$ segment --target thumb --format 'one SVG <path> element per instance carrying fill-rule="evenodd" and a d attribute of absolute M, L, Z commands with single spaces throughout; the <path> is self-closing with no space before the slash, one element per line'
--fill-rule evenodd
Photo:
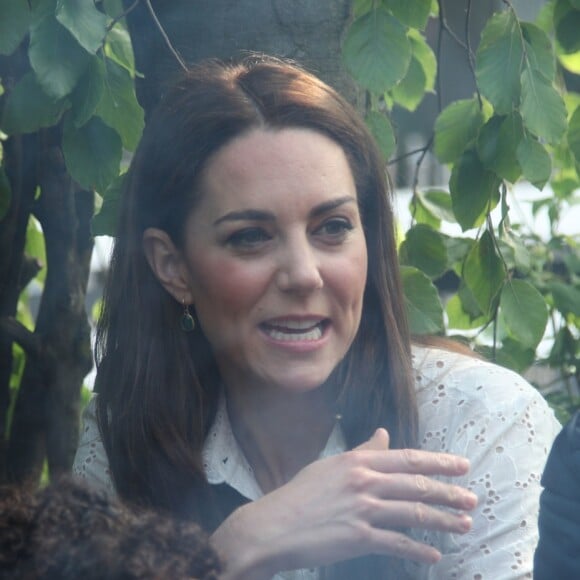
<path fill-rule="evenodd" d="M 387 430 L 383 428 L 378 428 L 372 436 L 365 442 L 357 447 L 356 449 L 367 450 L 375 450 L 379 451 L 384 450 L 388 450 L 390 442 L 390 437 Z"/>

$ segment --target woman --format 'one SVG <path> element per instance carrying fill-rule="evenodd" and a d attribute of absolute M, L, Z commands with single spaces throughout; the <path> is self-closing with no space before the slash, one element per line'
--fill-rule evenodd
<path fill-rule="evenodd" d="M 381 158 L 365 127 L 351 107 L 327 85 L 297 67 L 273 59 L 259 58 L 230 66 L 212 62 L 193 69 L 171 88 L 150 120 L 128 176 L 97 343 L 99 399 L 89 407 L 75 472 L 116 492 L 126 501 L 153 506 L 199 522 L 210 534 L 225 563 L 224 578 L 402 578 L 401 562 L 412 577 L 517 577 L 529 572 L 534 543 L 539 474 L 557 425 L 542 399 L 516 375 L 475 359 L 437 349 L 411 348 L 399 279 L 392 212 Z"/>

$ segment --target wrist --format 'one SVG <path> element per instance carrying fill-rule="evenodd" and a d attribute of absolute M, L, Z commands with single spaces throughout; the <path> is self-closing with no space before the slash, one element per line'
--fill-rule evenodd
<path fill-rule="evenodd" d="M 254 529 L 263 532 L 262 526 L 256 526 L 256 521 L 252 522 L 251 513 L 252 504 L 247 504 L 233 512 L 219 527 L 210 538 L 211 543 L 221 559 L 223 570 L 219 580 L 270 580 L 277 571 L 275 567 L 272 547 L 267 547 L 263 533 L 255 534 Z"/>

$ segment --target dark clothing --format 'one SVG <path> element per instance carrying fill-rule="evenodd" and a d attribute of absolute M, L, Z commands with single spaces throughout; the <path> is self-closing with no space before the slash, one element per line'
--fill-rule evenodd
<path fill-rule="evenodd" d="M 544 488 L 540 500 L 539 527 L 540 537 L 534 560 L 534 580 L 573 579 L 580 579 L 580 410 L 562 430 L 553 444 L 541 481 Z"/>

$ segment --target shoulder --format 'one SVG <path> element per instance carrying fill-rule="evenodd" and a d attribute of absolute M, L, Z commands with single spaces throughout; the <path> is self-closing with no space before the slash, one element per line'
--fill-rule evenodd
<path fill-rule="evenodd" d="M 480 500 L 473 514 L 473 530 L 464 536 L 427 532 L 418 539 L 436 544 L 443 553 L 443 559 L 435 568 L 434 578 L 496 578 L 500 570 L 504 579 L 531 577 L 534 548 L 537 542 L 537 515 L 540 489 L 540 477 L 550 448 L 560 426 L 542 396 L 517 373 L 473 357 L 435 348 L 413 347 L 413 359 L 419 415 L 419 443 L 422 448 L 431 451 L 443 451 L 467 457 L 471 464 L 470 472 L 453 482 L 475 492 Z"/>
<path fill-rule="evenodd" d="M 97 420 L 97 395 L 94 395 L 83 412 L 81 433 L 72 468 L 73 474 L 78 478 L 85 480 L 91 485 L 105 491 L 110 495 L 115 495 L 114 485 L 112 479 L 107 457 Z"/>
<path fill-rule="evenodd" d="M 487 425 L 494 434 L 517 427 L 520 432 L 519 441 L 530 443 L 538 437 L 538 428 L 542 432 L 542 425 L 548 428 L 544 443 L 544 454 L 548 451 L 559 425 L 543 397 L 520 375 L 508 369 L 478 358 L 437 348 L 430 348 L 414 346 L 412 354 L 420 422 L 420 435 L 425 445 L 438 431 L 440 440 L 443 434 L 456 440 L 467 433 L 483 444 L 487 439 Z M 445 440 L 438 449 L 446 450 Z M 476 427 L 483 431 L 474 433 Z"/>

